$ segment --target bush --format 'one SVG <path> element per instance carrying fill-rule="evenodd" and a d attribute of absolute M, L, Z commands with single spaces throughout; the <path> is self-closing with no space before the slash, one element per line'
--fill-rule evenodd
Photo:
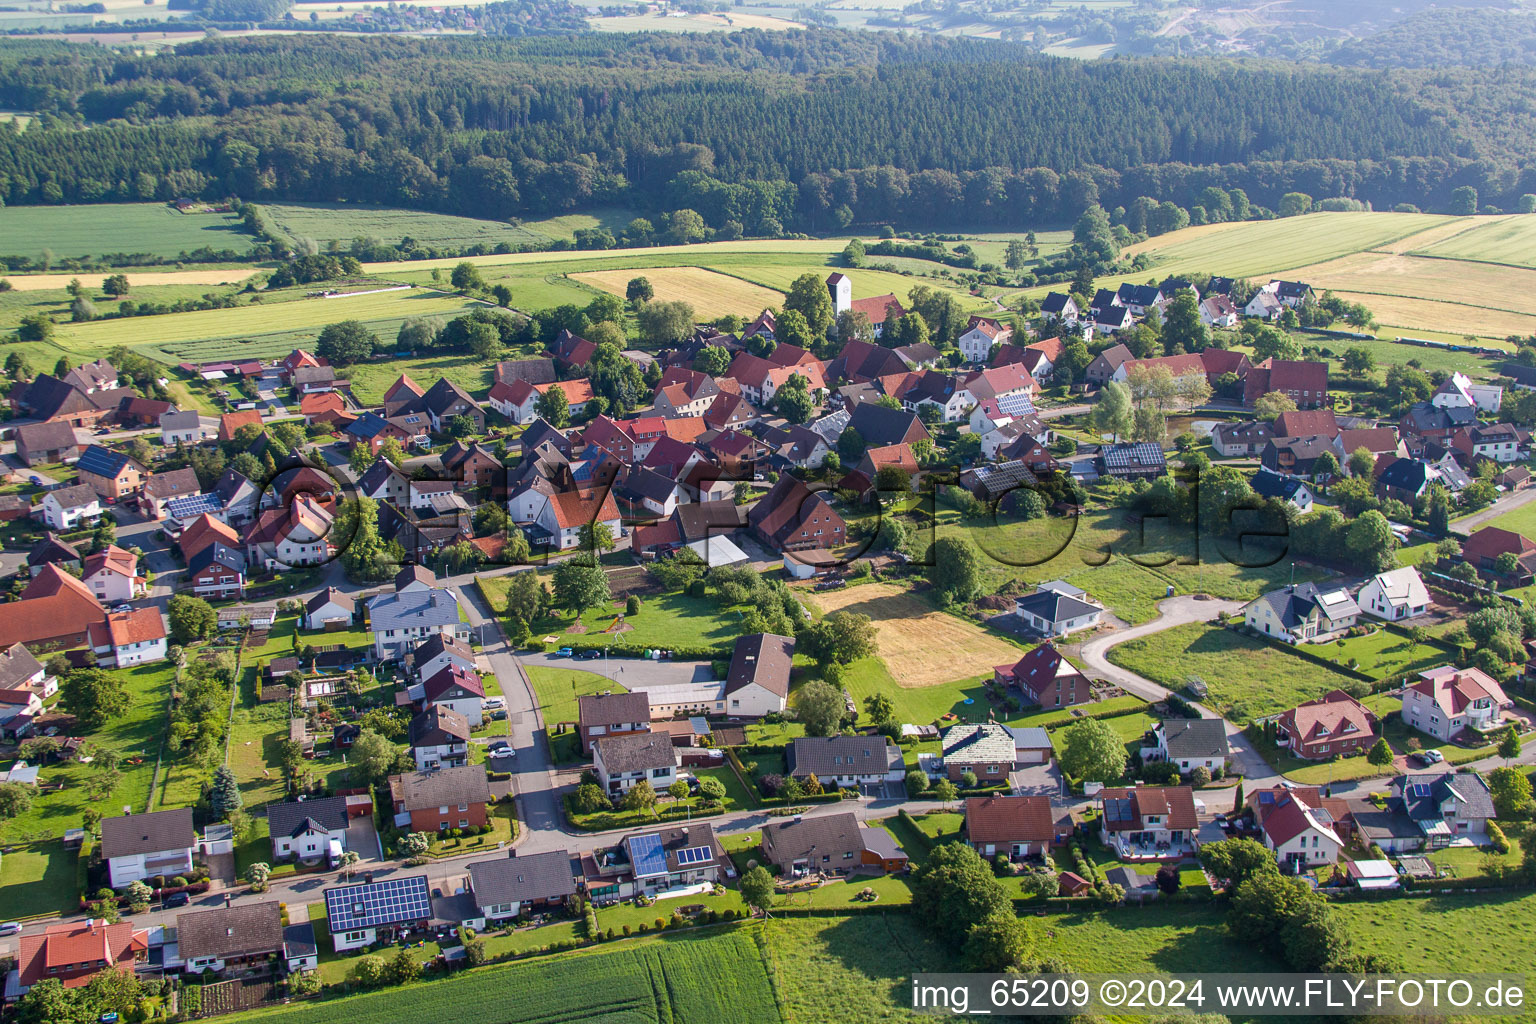
<path fill-rule="evenodd" d="M 633 616 L 639 614 L 641 609 L 641 603 L 640 598 L 636 595 L 630 595 L 626 598 L 625 607 L 625 612 L 626 616 Z"/>
<path fill-rule="evenodd" d="M 1512 849 L 1511 844 L 1503 830 L 1495 821 L 1488 821 L 1486 827 L 1487 833 L 1491 842 L 1491 849 L 1498 854 L 1507 854 Z"/>

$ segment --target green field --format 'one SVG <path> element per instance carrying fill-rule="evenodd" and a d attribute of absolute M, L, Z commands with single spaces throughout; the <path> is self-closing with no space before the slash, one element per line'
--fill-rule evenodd
<path fill-rule="evenodd" d="M 457 296 L 425 289 L 384 292 L 337 299 L 313 299 L 241 306 L 233 309 L 196 311 L 122 320 L 60 325 L 57 331 L 59 345 L 84 356 L 124 345 L 167 363 L 244 358 L 264 358 L 285 354 L 296 345 L 311 343 L 325 325 L 348 319 L 361 320 L 382 338 L 392 341 L 402 321 L 413 317 L 434 316 L 450 318 L 478 304 Z"/>
<path fill-rule="evenodd" d="M 65 206 L 15 206 L 0 208 L 0 255 L 22 255 L 37 258 L 47 249 L 58 259 L 119 253 L 144 254 L 172 260 L 183 252 L 205 247 L 243 251 L 251 247 L 253 237 L 242 230 L 240 218 L 231 214 L 182 214 L 161 203 Z"/>
<path fill-rule="evenodd" d="M 1525 958 L 1515 952 L 1527 949 L 1531 930 L 1536 923 L 1536 894 L 1516 891 L 1481 895 L 1447 895 L 1421 899 L 1402 899 L 1337 905 L 1353 938 L 1369 949 L 1392 952 L 1404 958 L 1409 972 L 1475 972 L 1523 970 Z M 1433 942 L 1423 941 L 1426 935 L 1434 935 Z M 1519 1019 L 1531 1020 L 1529 1011 Z"/>
<path fill-rule="evenodd" d="M 1358 684 L 1351 677 L 1277 647 L 1219 627 L 1193 623 L 1138 638 L 1112 648 L 1107 655 L 1111 662 L 1177 691 L 1194 675 L 1208 684 L 1210 697 L 1207 703 L 1238 724 L 1281 711 L 1332 690 Z"/>
<path fill-rule="evenodd" d="M 575 723 L 578 719 L 578 697 L 608 692 L 619 693 L 627 692 L 626 688 L 608 677 L 576 669 L 552 668 L 547 666 L 530 665 L 524 668 L 533 687 L 539 710 L 546 726 L 552 727 L 565 723 Z"/>
<path fill-rule="evenodd" d="M 1424 255 L 1479 262 L 1489 262 L 1536 268 L 1536 216 L 1515 216 L 1483 220 L 1468 229 L 1415 251 Z"/>
<path fill-rule="evenodd" d="M 345 248 L 356 238 L 372 238 L 392 245 L 407 236 L 427 246 L 447 248 L 468 248 L 479 244 L 521 246 L 546 245 L 558 239 L 571 239 L 578 228 L 604 227 L 616 233 L 634 214 L 624 210 L 599 211 L 591 214 L 570 215 L 517 224 L 422 211 L 341 203 L 262 204 L 272 226 L 291 239 L 311 239 L 324 248 L 333 242 Z"/>
<path fill-rule="evenodd" d="M 424 983 L 357 997 L 263 1011 L 259 1017 L 297 1024 L 350 1024 L 358 1020 L 429 1020 L 448 1008 L 457 1024 L 561 1024 L 578 1020 L 600 1024 L 664 1024 L 778 1024 L 781 1020 L 767 968 L 751 935 L 740 931 L 723 934 L 708 932 L 675 936 L 661 941 L 525 963 L 492 967 L 455 976 L 451 981 Z"/>

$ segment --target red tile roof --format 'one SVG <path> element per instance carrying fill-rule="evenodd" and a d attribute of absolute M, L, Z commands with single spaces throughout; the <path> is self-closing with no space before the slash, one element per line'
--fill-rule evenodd
<path fill-rule="evenodd" d="M 81 987 L 101 969 L 94 966 L 100 961 L 117 970 L 130 971 L 135 960 L 148 954 L 148 931 L 135 931 L 132 923 L 124 922 L 109 925 L 99 919 L 49 925 L 43 934 L 25 935 L 19 939 L 18 980 L 21 985 L 29 988 L 49 976 L 59 977 L 66 988 Z"/>
<path fill-rule="evenodd" d="M 1032 796 L 992 796 L 968 798 L 964 805 L 965 829 L 967 838 L 973 843 L 1012 843 L 1035 842 L 1050 843 L 1054 837 L 1054 818 L 1049 797 Z"/>
<path fill-rule="evenodd" d="M 851 307 L 853 311 L 865 313 L 872 325 L 882 324 L 889 319 L 898 319 L 907 312 L 894 294 L 888 293 L 883 295 L 853 301 Z"/>

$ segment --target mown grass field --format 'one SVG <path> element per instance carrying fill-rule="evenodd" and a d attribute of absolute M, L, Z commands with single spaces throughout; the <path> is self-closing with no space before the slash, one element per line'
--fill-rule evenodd
<path fill-rule="evenodd" d="M 781 1020 L 768 970 L 750 933 L 736 932 L 683 934 L 644 944 L 630 942 L 618 948 L 488 968 L 457 974 L 448 980 L 427 982 L 350 998 L 274 1009 L 247 1016 L 300 1024 L 348 1024 L 360 1020 L 429 1020 L 447 1013 L 460 1024 L 558 1024 L 578 1020 L 600 1024 L 664 1024 L 778 1024 Z"/>
<path fill-rule="evenodd" d="M 633 214 L 619 209 L 515 224 L 499 221 L 414 210 L 341 203 L 276 203 L 261 205 L 273 227 L 291 239 L 313 239 L 323 247 L 333 241 L 345 247 L 355 238 L 366 237 L 393 244 L 408 236 L 425 245 L 466 248 L 476 245 L 544 245 L 558 239 L 570 239 L 577 228 L 605 227 L 612 231 L 621 228 Z"/>
<path fill-rule="evenodd" d="M 99 204 L 72 206 L 16 206 L 0 208 L 0 254 L 37 257 L 46 249 L 56 257 L 98 256 L 117 253 L 145 254 L 172 259 L 182 252 L 206 247 L 244 251 L 249 249 L 254 237 L 242 231 L 240 217 L 226 214 L 182 214 L 161 203 Z"/>
<path fill-rule="evenodd" d="M 824 613 L 842 610 L 870 616 L 878 634 L 878 652 L 896 683 L 904 688 L 920 688 L 944 684 L 964 676 L 988 674 L 995 665 L 1017 661 L 1024 649 L 958 617 L 936 610 L 929 602 L 899 586 L 881 583 L 873 583 L 820 593 L 806 593 L 805 598 Z"/>
<path fill-rule="evenodd" d="M 402 321 L 413 317 L 438 316 L 450 318 L 477 305 L 460 296 L 420 289 L 385 292 L 333 299 L 307 299 L 277 303 L 248 305 L 226 310 L 207 310 L 119 320 L 60 325 L 56 331 L 60 344 L 83 355 L 124 345 L 166 362 L 265 357 L 284 354 L 297 344 L 310 342 L 325 325 L 349 319 L 361 320 L 382 338 L 392 341 Z"/>
<path fill-rule="evenodd" d="M 1135 639 L 1109 649 L 1109 661 L 1177 691 L 1192 677 L 1198 677 L 1210 687 L 1208 703 L 1237 724 L 1280 711 L 1352 683 L 1352 677 L 1274 646 L 1219 627 L 1193 623 Z"/>
<path fill-rule="evenodd" d="M 1477 895 L 1446 895 L 1419 899 L 1339 904 L 1338 909 L 1353 939 L 1368 949 L 1393 952 L 1405 960 L 1408 972 L 1460 972 L 1525 971 L 1531 931 L 1536 925 L 1536 895 L 1525 890 Z M 1530 1020 L 1534 1016 L 1529 1011 L 1517 1019 Z M 1424 941 L 1431 934 L 1434 941 Z"/>
<path fill-rule="evenodd" d="M 529 665 L 525 670 L 532 685 L 539 710 L 546 726 L 552 727 L 565 723 L 575 723 L 578 719 L 578 697 L 601 693 L 626 693 L 627 688 L 608 677 L 582 670 Z"/>
<path fill-rule="evenodd" d="M 742 310 L 776 308 L 782 304 L 785 294 L 740 279 L 697 267 L 664 267 L 647 270 L 644 275 L 653 287 L 657 300 L 678 300 L 686 302 L 701 316 L 712 318 L 729 314 L 745 315 Z M 636 274 L 625 270 L 606 270 L 573 274 L 573 278 L 620 297 L 625 295 L 627 284 Z"/>
<path fill-rule="evenodd" d="M 1437 240 L 1425 240 L 1415 251 L 1424 255 L 1460 260 L 1488 262 L 1536 268 L 1536 218 L 1526 214 L 1491 218 L 1474 218 L 1468 229 Z"/>

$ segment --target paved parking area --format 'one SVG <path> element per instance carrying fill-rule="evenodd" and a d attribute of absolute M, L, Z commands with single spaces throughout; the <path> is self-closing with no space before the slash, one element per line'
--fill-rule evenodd
<path fill-rule="evenodd" d="M 1053 762 L 1047 765 L 1036 765 L 1020 769 L 1010 773 L 1009 780 L 1013 793 L 1020 795 L 1043 795 L 1056 799 L 1063 797 L 1066 791 L 1063 777 L 1057 765 Z"/>

